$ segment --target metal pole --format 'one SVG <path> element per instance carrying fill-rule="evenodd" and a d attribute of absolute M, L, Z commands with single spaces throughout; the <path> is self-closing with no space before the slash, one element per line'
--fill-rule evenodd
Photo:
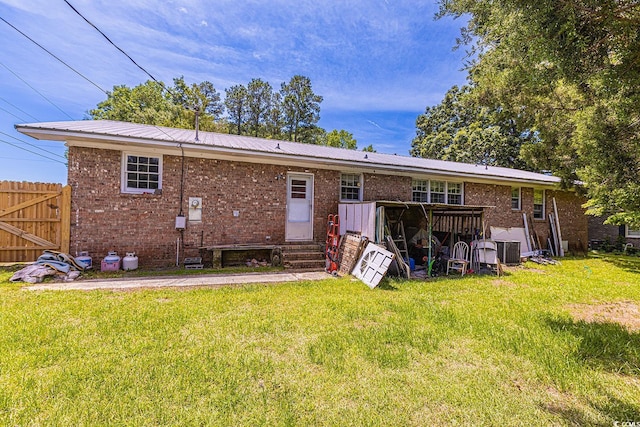
<path fill-rule="evenodd" d="M 176 244 L 176 267 L 179 267 L 179 257 L 180 239 L 178 236 Z"/>
<path fill-rule="evenodd" d="M 432 238 L 432 224 L 433 216 L 432 214 L 433 210 L 429 208 L 429 219 L 428 217 L 429 222 L 428 237 L 429 241 L 428 260 L 428 277 L 431 277 L 433 261 L 432 263 L 432 245 L 433 247 Z"/>

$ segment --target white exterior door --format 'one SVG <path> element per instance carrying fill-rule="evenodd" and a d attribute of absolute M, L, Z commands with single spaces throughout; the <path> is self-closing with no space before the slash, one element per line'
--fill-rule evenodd
<path fill-rule="evenodd" d="M 361 280 L 372 289 L 377 286 L 386 273 L 394 257 L 394 254 L 372 243 L 368 243 L 361 257 L 356 264 L 352 272 L 354 276 Z"/>
<path fill-rule="evenodd" d="M 309 174 L 292 174 L 287 174 L 287 217 L 285 235 L 286 241 L 308 241 L 313 240 L 313 175 Z"/>

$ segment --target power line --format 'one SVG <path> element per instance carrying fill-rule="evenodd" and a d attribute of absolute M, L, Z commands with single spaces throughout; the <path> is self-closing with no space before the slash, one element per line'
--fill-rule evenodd
<path fill-rule="evenodd" d="M 64 0 L 67 5 L 79 16 L 99 33 L 114 47 L 127 57 L 132 63 L 146 74 L 153 81 L 161 87 L 161 89 L 173 97 L 177 98 L 179 97 L 161 81 L 157 79 L 149 72 L 145 68 L 140 65 L 128 54 L 121 48 L 117 45 L 102 31 L 73 6 L 68 0 Z M 172 139 L 174 139 L 171 136 L 167 135 Z M 188 109 L 190 107 L 184 106 Z M 166 133 L 161 130 L 161 132 Z"/>
<path fill-rule="evenodd" d="M 5 108 L 0 107 L 0 111 L 1 110 L 12 116 L 16 118 L 22 122 L 24 122 L 26 121 L 22 118 L 14 114 L 8 110 L 4 109 Z"/>
<path fill-rule="evenodd" d="M 0 101 L 1 100 L 8 104 L 17 110 L 25 114 L 30 117 L 36 121 L 39 121 L 39 119 L 38 119 L 32 115 L 18 107 L 2 97 L 0 97 Z M 24 120 L 20 118 L 18 119 L 24 122 L 26 120 Z M 6 111 L 10 114 L 13 114 L 5 110 Z M 15 118 L 16 116 L 14 115 Z"/>
<path fill-rule="evenodd" d="M 13 25 L 4 19 L 5 18 L 0 17 L 0 19 L 19 33 L 53 57 L 60 62 L 73 71 L 88 82 L 93 85 L 104 93 L 108 95 L 108 92 L 94 82 L 72 67 L 64 61 L 47 49 L 30 37 Z"/>
<path fill-rule="evenodd" d="M 127 57 L 128 59 L 148 76 L 166 92 L 175 98 L 177 97 L 163 82 L 158 80 L 149 72 L 145 68 L 140 65 L 128 54 L 121 48 L 117 45 L 102 31 L 94 24 L 89 20 L 72 5 L 68 0 L 64 0 L 67 5 L 79 16 L 99 33 L 114 47 Z M 175 141 L 173 137 L 156 125 L 155 128 L 167 136 L 172 140 Z"/>
<path fill-rule="evenodd" d="M 47 162 L 50 160 L 45 160 L 26 158 L 7 157 L 0 156 L 0 159 L 8 160 L 23 161 L 30 161 L 43 162 Z"/>
<path fill-rule="evenodd" d="M 62 164 L 67 165 L 66 162 L 63 162 L 59 160 L 50 158 L 39 153 L 35 152 L 32 151 L 9 142 L 2 139 L 0 139 L 0 142 L 2 142 L 14 147 L 31 153 L 47 159 L 51 161 L 57 162 Z"/>
<path fill-rule="evenodd" d="M 16 73 L 4 64 L 5 63 L 0 62 L 0 64 L 10 72 L 17 78 L 30 88 L 37 93 L 44 99 L 52 105 L 61 112 L 67 116 L 70 120 L 74 120 L 73 118 L 59 107 L 40 92 L 32 86 L 22 78 Z"/>
<path fill-rule="evenodd" d="M 0 131 L 0 134 L 4 135 L 15 140 L 38 149 L 52 155 L 62 158 L 66 160 L 66 158 L 65 157 L 53 152 L 44 149 L 36 145 L 22 140 L 4 132 Z"/>
<path fill-rule="evenodd" d="M 92 27 L 97 31 L 113 46 L 123 54 L 135 65 L 147 75 L 166 92 L 175 97 L 176 95 L 171 92 L 164 84 L 164 83 L 156 79 L 153 75 L 140 65 L 128 54 L 121 48 L 117 45 L 102 31 L 94 24 L 84 16 L 68 1 L 64 0 L 67 5 L 79 16 Z M 103 91 L 108 97 L 109 93 L 104 90 L 81 74 L 43 47 L 2 18 L 0 17 L 3 21 L 19 32 L 48 53 L 53 56 L 68 67 Z M 0 65 L 2 65 L 35 91 L 45 98 L 42 94 L 32 87 L 0 61 Z M 153 126 L 171 139 L 175 141 L 173 137 L 159 127 L 157 126 Z M 66 114 L 72 121 L 74 119 L 64 112 L 62 113 Z M 50 100 L 49 102 L 56 106 Z M 62 111 L 59 107 L 55 107 Z"/>
<path fill-rule="evenodd" d="M 84 16 L 68 1 L 64 0 L 67 5 L 78 15 L 86 22 L 102 35 L 109 43 L 117 49 L 123 54 L 134 64 L 154 81 L 163 87 L 166 91 L 167 89 L 163 83 L 159 81 L 151 74 L 144 68 L 140 65 L 129 55 L 122 49 L 118 46 L 103 32 L 95 25 Z"/>

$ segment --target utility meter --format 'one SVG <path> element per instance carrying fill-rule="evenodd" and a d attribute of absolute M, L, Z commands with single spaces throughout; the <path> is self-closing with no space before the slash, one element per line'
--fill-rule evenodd
<path fill-rule="evenodd" d="M 189 205 L 189 209 L 188 213 L 189 221 L 194 222 L 198 222 L 202 221 L 202 197 L 189 197 L 188 203 Z"/>

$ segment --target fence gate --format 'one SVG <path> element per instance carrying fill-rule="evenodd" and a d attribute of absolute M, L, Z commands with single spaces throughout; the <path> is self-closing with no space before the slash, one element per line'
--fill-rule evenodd
<path fill-rule="evenodd" d="M 0 262 L 8 263 L 13 262 L 27 262 L 34 261 L 41 255 L 43 250 L 48 249 L 69 253 L 70 227 L 71 187 L 58 184 L 0 181 Z"/>

